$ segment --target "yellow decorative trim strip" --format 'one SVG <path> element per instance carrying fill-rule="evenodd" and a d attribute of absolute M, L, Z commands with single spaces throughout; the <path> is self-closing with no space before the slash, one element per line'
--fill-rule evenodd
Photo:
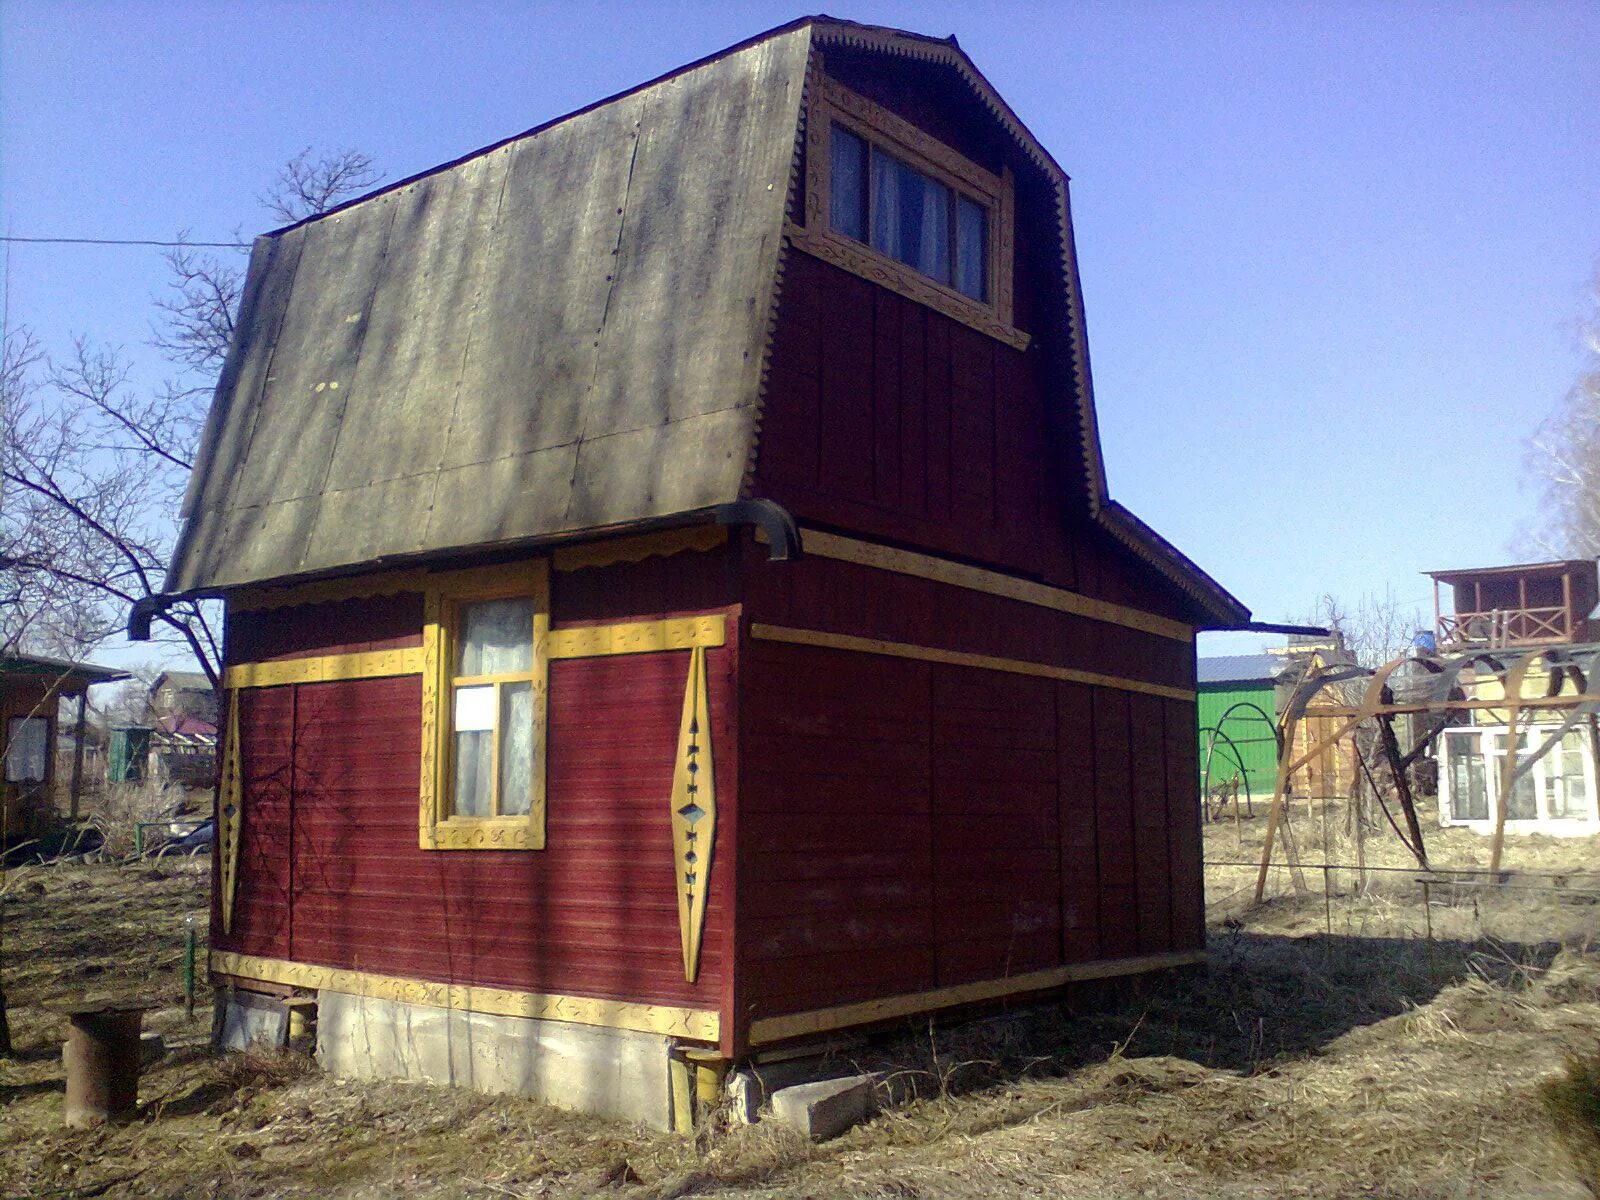
<path fill-rule="evenodd" d="M 758 1019 L 750 1024 L 750 1045 L 757 1046 L 859 1025 L 864 1025 L 924 1013 L 932 1010 L 1056 988 L 1070 983 L 1134 974 L 1205 962 L 1205 951 L 1190 951 L 1067 965 L 1021 975 L 899 995 L 794 1014 Z"/>
<path fill-rule="evenodd" d="M 553 630 L 550 634 L 550 658 L 555 660 L 724 646 L 726 640 L 725 619 L 722 615 L 705 616 L 591 626 Z"/>
<path fill-rule="evenodd" d="M 208 958 L 213 972 L 294 987 L 329 990 L 354 995 L 470 1012 L 568 1022 L 617 1029 L 626 1029 L 712 1042 L 719 1040 L 720 1019 L 716 1011 L 465 985 L 454 985 L 213 950 Z"/>
<path fill-rule="evenodd" d="M 528 815 L 456 819 L 445 817 L 420 833 L 419 845 L 424 849 L 445 850 L 537 850 L 545 848 L 545 832 L 542 824 L 535 824 Z"/>
<path fill-rule="evenodd" d="M 1196 699 L 1193 691 L 1159 684 L 1044 664 L 820 631 L 753 623 L 750 628 L 751 637 L 759 639 L 1001 671 L 1149 694 L 1187 701 Z"/>
<path fill-rule="evenodd" d="M 788 222 L 784 232 L 795 248 L 932 309 L 1016 349 L 1025 350 L 1031 341 L 1030 335 L 996 319 L 989 307 L 908 268 L 853 239 L 827 228 L 813 229 Z"/>
<path fill-rule="evenodd" d="M 650 557 L 663 557 L 685 552 L 708 552 L 726 544 L 728 539 L 726 527 L 711 523 L 654 533 L 555 548 L 551 555 L 555 571 L 567 572 L 641 561 Z"/>
<path fill-rule="evenodd" d="M 417 674 L 423 670 L 424 652 L 422 646 L 403 649 L 320 656 L 279 661 L 238 664 L 225 668 L 223 683 L 226 688 L 251 688 Z"/>
<path fill-rule="evenodd" d="M 428 572 L 420 570 L 367 573 L 359 576 L 313 581 L 299 584 L 248 588 L 229 594 L 226 605 L 231 612 L 264 611 L 287 607 L 413 592 L 423 592 L 430 577 Z"/>
<path fill-rule="evenodd" d="M 220 869 L 220 901 L 222 929 L 225 934 L 231 932 L 238 880 L 238 860 L 241 840 L 243 797 L 242 778 L 242 753 L 240 744 L 239 715 L 240 696 L 236 691 L 227 696 L 228 713 L 217 807 L 218 858 Z"/>
<path fill-rule="evenodd" d="M 1042 607 L 1142 631 L 1190 645 L 1195 640 L 1193 627 L 1172 619 L 1002 573 L 920 553 L 895 548 L 806 528 L 802 530 L 804 552 L 1012 599 Z"/>
<path fill-rule="evenodd" d="M 676 884 L 685 979 L 693 983 L 697 977 L 704 927 L 717 817 L 717 809 L 704 646 L 693 647 L 681 716 L 679 741 L 670 802 Z"/>

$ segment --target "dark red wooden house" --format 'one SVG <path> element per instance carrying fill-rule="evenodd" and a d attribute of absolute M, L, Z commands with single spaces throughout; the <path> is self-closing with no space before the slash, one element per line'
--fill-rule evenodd
<path fill-rule="evenodd" d="M 1195 746 L 1195 630 L 1246 622 L 1240 603 L 1107 495 L 1096 430 L 1065 175 L 953 42 L 815 17 L 788 25 L 628 92 L 256 241 L 233 349 L 210 418 L 168 589 L 226 600 L 226 708 L 211 972 L 233 1006 L 293 994 L 317 998 L 319 1051 L 333 1068 L 518 1089 L 665 1124 L 685 1058 L 711 1072 L 772 1046 L 820 1041 L 840 1030 L 1198 960 L 1204 946 Z"/>

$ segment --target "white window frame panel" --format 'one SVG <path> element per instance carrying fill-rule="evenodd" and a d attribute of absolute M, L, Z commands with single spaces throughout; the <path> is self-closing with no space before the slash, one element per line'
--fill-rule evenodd
<path fill-rule="evenodd" d="M 1464 828 L 1487 836 L 1495 831 L 1498 816 L 1501 754 L 1491 752 L 1494 737 L 1505 737 L 1509 732 L 1507 725 L 1450 727 L 1439 736 L 1439 813 L 1441 826 Z M 1537 816 L 1533 819 L 1507 818 L 1506 831 L 1517 834 L 1541 833 L 1553 836 L 1591 836 L 1600 830 L 1600 798 L 1596 794 L 1597 772 L 1593 750 L 1585 744 L 1580 756 L 1583 764 L 1588 806 L 1587 818 L 1551 818 L 1547 783 L 1559 761 L 1555 750 L 1541 758 L 1531 769 Z M 1476 741 L 1476 753 L 1483 765 L 1488 808 L 1485 819 L 1454 819 L 1454 798 L 1451 792 L 1453 747 L 1452 735 L 1471 735 Z M 1538 748 L 1553 730 L 1552 726 L 1535 724 L 1520 728 L 1530 751 Z M 1573 732 L 1580 732 L 1587 743 L 1587 732 L 1581 726 Z"/>

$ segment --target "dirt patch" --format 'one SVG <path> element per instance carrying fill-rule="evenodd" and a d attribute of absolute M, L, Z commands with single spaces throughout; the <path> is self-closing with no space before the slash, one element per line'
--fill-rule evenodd
<path fill-rule="evenodd" d="M 1519 919 L 1539 935 L 1518 939 L 1461 929 L 1430 943 L 1405 936 L 1421 918 L 1402 894 L 1376 897 L 1361 929 L 1327 935 L 1322 897 L 1286 896 L 1216 927 L 1207 968 L 1154 981 L 1087 988 L 1066 1005 L 1021 1010 L 954 1027 L 919 1027 L 851 1051 L 855 1064 L 889 1073 L 892 1104 L 874 1121 L 819 1147 L 770 1126 L 716 1129 L 692 1141 L 560 1112 L 526 1100 L 404 1084 L 362 1084 L 331 1079 L 292 1059 L 205 1054 L 205 1018 L 185 1023 L 181 1003 L 184 917 L 203 914 L 207 883 L 203 866 L 51 868 L 7 875 L 4 970 L 20 1059 L 0 1065 L 0 1195 L 171 1197 L 595 1196 L 892 1197 L 1584 1197 L 1538 1111 L 1535 1089 L 1573 1054 L 1594 1050 L 1600 1025 L 1600 965 L 1585 931 L 1591 909 L 1519 899 Z M 160 1006 L 148 1021 L 174 1049 L 145 1073 L 140 1119 L 120 1128 L 72 1132 L 61 1127 L 60 1020 L 45 1005 L 87 993 L 152 997 Z"/>

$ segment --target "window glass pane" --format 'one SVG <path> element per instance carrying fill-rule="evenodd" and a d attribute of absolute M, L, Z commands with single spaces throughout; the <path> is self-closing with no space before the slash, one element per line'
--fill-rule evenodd
<path fill-rule="evenodd" d="M 1450 770 L 1450 788 L 1452 817 L 1456 820 L 1487 820 L 1489 815 L 1483 758 L 1480 751 L 1480 738 L 1477 734 L 1452 733 L 1446 735 Z"/>
<path fill-rule="evenodd" d="M 503 685 L 501 691 L 500 760 L 500 811 L 502 815 L 526 815 L 531 811 L 533 728 L 532 683 L 523 682 Z"/>
<path fill-rule="evenodd" d="M 944 283 L 950 283 L 950 189 L 873 147 L 872 152 L 872 247 Z"/>
<path fill-rule="evenodd" d="M 526 597 L 475 603 L 465 607 L 461 616 L 457 675 L 471 676 L 531 670 L 532 662 L 532 633 L 533 603 Z"/>
<path fill-rule="evenodd" d="M 456 816 L 490 816 L 491 797 L 493 738 L 495 715 L 493 684 L 456 688 L 454 695 L 453 724 L 455 743 L 455 775 L 453 797 L 453 811 Z"/>
<path fill-rule="evenodd" d="M 16 717 L 8 722 L 5 761 L 5 779 L 9 782 L 42 782 L 46 777 L 48 745 L 48 717 Z"/>
<path fill-rule="evenodd" d="M 1545 758 L 1545 777 L 1548 814 L 1553 819 L 1587 819 L 1589 812 L 1587 784 L 1584 762 L 1584 747 L 1587 741 L 1586 735 L 1577 731 L 1572 731 L 1563 736 L 1561 743 Z"/>
<path fill-rule="evenodd" d="M 866 143 L 859 137 L 835 123 L 830 130 L 831 170 L 829 185 L 832 228 L 858 240 L 865 240 L 865 201 Z"/>
<path fill-rule="evenodd" d="M 1520 777 L 1513 786 L 1511 797 L 1507 809 L 1507 820 L 1531 820 L 1537 818 L 1537 806 L 1534 780 L 1531 772 Z"/>
<path fill-rule="evenodd" d="M 964 196 L 957 198 L 957 270 L 956 287 L 963 294 L 980 301 L 987 301 L 988 264 L 987 259 L 987 210 L 981 205 Z"/>

